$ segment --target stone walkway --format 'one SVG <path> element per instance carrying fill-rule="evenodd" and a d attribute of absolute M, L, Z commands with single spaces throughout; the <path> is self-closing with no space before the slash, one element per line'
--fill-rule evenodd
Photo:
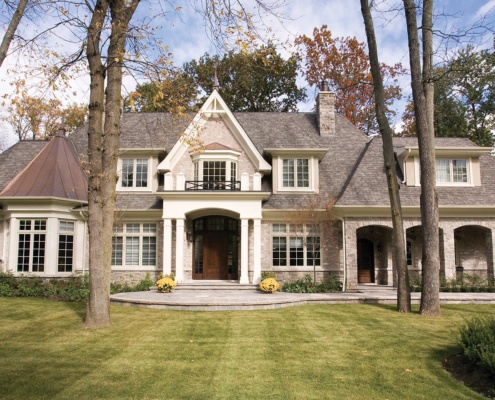
<path fill-rule="evenodd" d="M 137 306 L 151 308 L 197 311 L 227 311 L 273 309 L 306 304 L 396 304 L 396 289 L 388 287 L 368 286 L 360 286 L 356 292 L 302 294 L 278 292 L 274 294 L 268 294 L 254 290 L 200 290 L 190 289 L 176 290 L 171 293 L 161 293 L 154 291 L 142 292 L 122 293 L 111 296 L 111 303 L 127 306 Z M 440 293 L 441 304 L 495 304 L 495 293 Z M 411 293 L 413 304 L 419 304 L 420 298 L 420 293 Z"/>

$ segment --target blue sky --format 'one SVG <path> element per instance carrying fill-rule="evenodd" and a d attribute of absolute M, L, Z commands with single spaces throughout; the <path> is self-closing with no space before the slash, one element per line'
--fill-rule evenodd
<path fill-rule="evenodd" d="M 310 36 L 314 27 L 320 27 L 325 23 L 335 36 L 355 36 L 361 41 L 366 41 L 359 0 L 287 0 L 286 7 L 279 11 L 288 17 L 282 23 L 272 17 L 268 17 L 264 20 L 265 24 L 271 27 L 280 42 L 288 41 L 292 43 L 295 36 L 304 34 Z M 206 52 L 217 54 L 218 52 L 205 33 L 204 22 L 191 8 L 186 1 L 172 0 L 171 4 L 185 3 L 178 16 L 171 15 L 160 24 L 162 28 L 159 33 L 172 54 L 174 63 L 179 66 L 185 62 L 198 58 Z M 375 14 L 375 27 L 377 34 L 380 61 L 390 64 L 401 62 L 408 68 L 407 43 L 403 12 L 399 11 L 395 13 L 385 13 L 383 18 L 379 18 Z M 445 30 L 470 26 L 488 11 L 492 24 L 495 17 L 495 0 L 435 0 L 435 9 L 440 15 L 435 21 L 436 27 Z M 73 89 L 76 93 L 73 99 L 79 101 L 87 101 L 89 80 L 85 77 L 73 82 Z M 0 73 L 3 80 L 0 86 L 0 96 L 10 91 L 5 63 Z M 492 45 L 494 36 L 488 35 L 478 40 L 480 46 L 486 47 Z M 392 4 L 401 4 L 401 1 L 377 0 L 381 8 L 385 10 Z M 124 92 L 132 91 L 136 83 L 134 79 L 126 78 Z M 403 93 L 407 96 L 410 91 L 408 76 L 402 80 Z M 141 13 L 149 13 L 150 9 L 144 1 L 138 10 Z M 313 102 L 299 106 L 302 111 L 310 110 L 313 106 Z M 285 55 L 289 55 L 290 48 L 284 47 L 279 50 Z M 314 96 L 314 88 L 308 88 L 309 99 Z M 404 102 L 397 104 L 401 115 Z M 304 78 L 300 78 L 299 85 L 305 86 Z"/>

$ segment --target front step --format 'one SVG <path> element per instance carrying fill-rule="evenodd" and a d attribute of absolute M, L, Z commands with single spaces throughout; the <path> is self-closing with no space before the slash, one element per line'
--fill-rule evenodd
<path fill-rule="evenodd" d="M 181 290 L 214 290 L 231 291 L 247 290 L 254 291 L 258 290 L 258 284 L 240 284 L 236 281 L 205 280 L 201 281 L 193 281 L 178 283 L 175 289 L 176 291 Z M 156 287 L 151 287 L 149 291 L 157 291 Z"/>
<path fill-rule="evenodd" d="M 358 292 L 363 292 L 386 291 L 395 291 L 396 289 L 395 287 L 386 285 L 368 284 L 358 284 L 357 289 Z"/>

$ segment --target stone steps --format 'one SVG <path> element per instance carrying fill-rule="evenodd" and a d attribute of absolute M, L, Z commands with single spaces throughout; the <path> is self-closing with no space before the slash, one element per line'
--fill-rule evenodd
<path fill-rule="evenodd" d="M 254 284 L 240 284 L 236 281 L 223 281 L 213 280 L 211 281 L 197 281 L 183 282 L 176 285 L 175 291 L 190 290 L 200 291 L 203 290 L 210 290 L 233 291 L 245 290 L 254 291 L 258 291 L 258 285 Z M 157 291 L 156 287 L 151 287 L 149 291 Z"/>

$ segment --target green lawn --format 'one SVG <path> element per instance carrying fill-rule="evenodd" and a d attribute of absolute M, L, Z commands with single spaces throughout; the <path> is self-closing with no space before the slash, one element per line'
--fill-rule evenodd
<path fill-rule="evenodd" d="M 266 311 L 221 312 L 182 312 L 113 306 L 112 311 L 113 327 L 97 330 L 87 330 L 82 326 L 85 304 L 54 302 L 46 300 L 0 298 L 0 399 L 325 399 L 483 399 L 454 379 L 440 366 L 444 358 L 458 351 L 456 343 L 457 327 L 464 319 L 476 315 L 495 314 L 495 306 L 443 306 L 441 318 L 427 318 L 417 314 L 401 315 L 391 306 L 363 305 L 329 305 L 305 306 Z"/>

